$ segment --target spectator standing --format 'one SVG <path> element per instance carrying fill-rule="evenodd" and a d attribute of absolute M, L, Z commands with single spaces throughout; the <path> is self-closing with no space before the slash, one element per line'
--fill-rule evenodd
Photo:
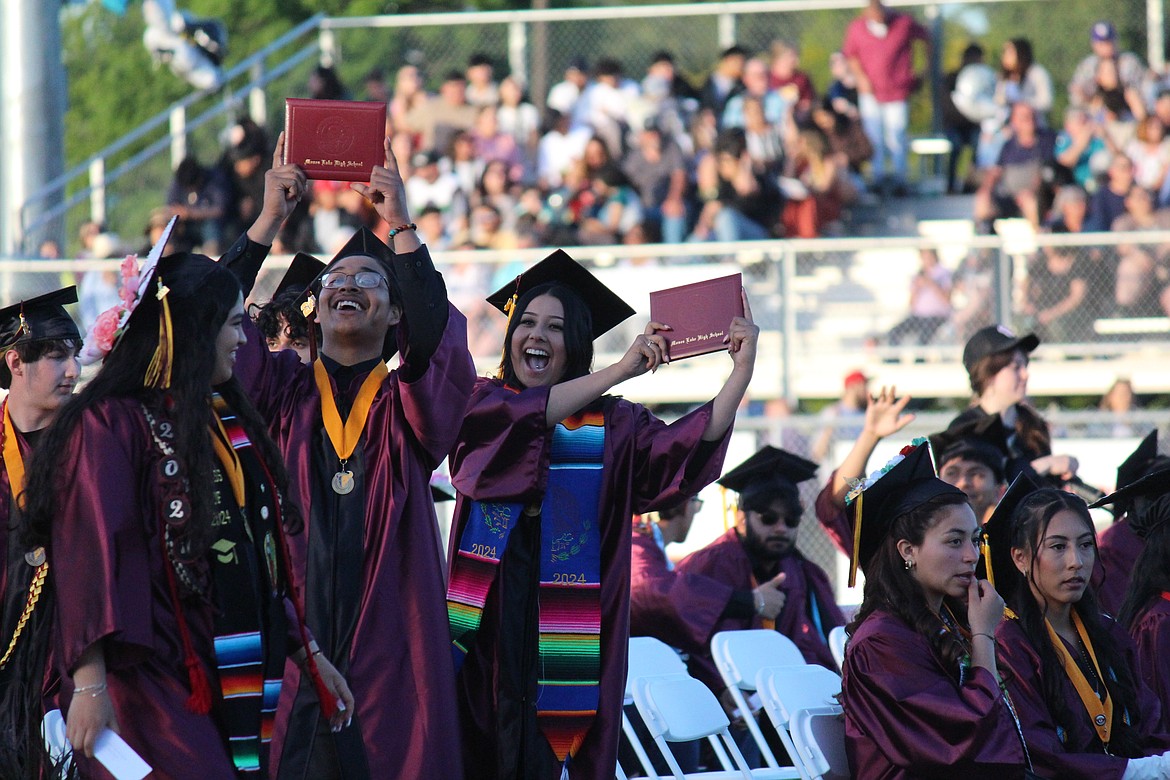
<path fill-rule="evenodd" d="M 909 316 L 890 330 L 889 339 L 892 346 L 899 346 L 909 340 L 915 341 L 920 345 L 926 345 L 933 339 L 937 331 L 945 324 L 952 314 L 951 298 L 952 288 L 951 272 L 940 263 L 936 250 L 923 248 L 920 252 L 921 267 L 911 280 L 910 293 Z"/>
<path fill-rule="evenodd" d="M 948 192 L 959 193 L 965 188 L 960 186 L 957 179 L 958 161 L 964 149 L 971 149 L 971 169 L 975 169 L 976 153 L 980 139 L 981 125 L 978 117 L 969 116 L 957 105 L 953 97 L 958 87 L 959 74 L 970 65 L 982 65 L 984 56 L 984 49 L 978 43 L 971 43 L 964 50 L 959 67 L 944 76 L 943 93 L 940 99 L 942 111 L 942 125 L 945 136 L 952 143 L 948 163 Z M 973 181 L 972 176 L 968 175 L 968 181 Z"/>
<path fill-rule="evenodd" d="M 1071 103 L 1075 106 L 1088 106 L 1097 91 L 1098 69 L 1099 63 L 1103 60 L 1116 61 L 1119 80 L 1123 88 L 1130 88 L 1140 91 L 1146 70 L 1140 59 L 1131 52 L 1119 52 L 1117 44 L 1117 30 L 1110 21 L 1099 21 L 1092 26 L 1090 34 L 1092 52 L 1079 63 L 1069 83 L 1068 90 Z"/>
<path fill-rule="evenodd" d="M 1004 44 L 1001 56 L 1001 70 L 996 85 L 995 102 L 1006 109 L 1018 102 L 1025 102 L 1033 108 L 1037 125 L 1044 128 L 1048 128 L 1048 115 L 1053 103 L 1053 92 L 1051 76 L 1043 66 L 1034 62 L 1031 41 L 1025 38 L 1012 38 Z"/>
<path fill-rule="evenodd" d="M 478 109 L 467 102 L 465 77 L 458 71 L 450 71 L 444 78 L 438 95 L 419 102 L 406 115 L 406 128 L 418 136 L 418 148 L 424 151 L 448 149 L 455 134 L 462 130 L 470 130 L 474 124 Z"/>
<path fill-rule="evenodd" d="M 914 72 L 913 45 L 915 41 L 922 41 L 929 57 L 930 40 L 928 31 L 911 17 L 883 6 L 880 0 L 869 0 L 868 5 L 847 29 L 842 50 L 857 80 L 859 108 L 862 124 L 874 148 L 872 179 L 876 185 L 885 178 L 887 157 L 890 162 L 895 189 L 904 188 L 906 183 L 908 139 L 908 98 L 921 84 L 922 78 Z"/>

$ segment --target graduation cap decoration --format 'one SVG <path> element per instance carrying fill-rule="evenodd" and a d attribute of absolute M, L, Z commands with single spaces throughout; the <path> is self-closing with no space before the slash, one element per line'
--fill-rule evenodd
<path fill-rule="evenodd" d="M 69 286 L 21 301 L 0 309 L 0 353 L 21 344 L 46 341 L 67 340 L 80 341 L 80 331 L 63 306 L 79 302 L 76 286 Z"/>
<path fill-rule="evenodd" d="M 984 543 L 983 552 L 976 570 L 977 577 L 988 580 L 1004 599 L 1008 598 L 1010 589 L 1015 580 L 1011 574 L 1016 570 L 1011 555 L 1013 528 L 1013 517 L 1017 508 L 1023 500 L 1040 488 L 1027 474 L 1020 474 L 1013 481 L 984 525 Z"/>
<path fill-rule="evenodd" d="M 594 340 L 635 314 L 635 310 L 607 287 L 583 266 L 562 250 L 558 249 L 489 296 L 487 302 L 511 318 L 515 304 L 528 291 L 542 284 L 556 281 L 574 290 L 581 298 L 592 315 L 592 335 Z"/>
<path fill-rule="evenodd" d="M 177 215 L 172 217 L 149 253 L 142 267 L 138 268 L 136 255 L 129 255 L 124 259 L 120 269 L 121 281 L 119 292 L 120 302 L 99 315 L 87 332 L 84 345 L 79 357 L 82 364 L 87 365 L 103 360 L 117 345 L 128 328 L 133 314 L 150 297 L 159 302 L 159 343 L 144 381 L 147 386 L 166 389 L 170 384 L 170 373 L 173 348 L 169 304 L 165 301 L 170 289 L 156 279 L 158 265 L 178 219 Z"/>
<path fill-rule="evenodd" d="M 1007 461 L 1010 453 L 1006 431 L 998 413 L 953 426 L 942 432 L 931 435 L 929 441 L 940 469 L 948 462 L 957 458 L 982 463 L 991 470 L 999 482 L 1004 481 Z"/>
<path fill-rule="evenodd" d="M 855 587 L 857 567 L 866 567 L 888 534 L 895 520 L 936 497 L 950 495 L 966 498 L 965 494 L 957 488 L 937 478 L 929 444 L 925 438 L 916 439 L 878 471 L 856 484 L 846 497 L 846 502 L 853 510 L 854 535 L 848 585 Z"/>
<path fill-rule="evenodd" d="M 1090 509 L 1109 504 L 1127 506 L 1128 524 L 1136 535 L 1144 539 L 1156 528 L 1170 519 L 1170 500 L 1166 500 L 1170 493 L 1170 463 L 1165 463 L 1163 468 L 1149 473 L 1090 505 Z"/>

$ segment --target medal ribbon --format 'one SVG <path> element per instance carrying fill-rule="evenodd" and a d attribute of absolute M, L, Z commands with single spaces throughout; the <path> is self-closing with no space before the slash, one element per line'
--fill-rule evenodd
<path fill-rule="evenodd" d="M 384 378 L 388 375 L 388 369 L 385 363 L 377 363 L 362 383 L 350 413 L 343 424 L 332 390 L 327 371 L 319 359 L 313 363 L 314 378 L 321 397 L 321 407 L 324 426 L 329 439 L 340 461 L 344 464 L 352 454 L 364 429 L 372 404 Z"/>
<path fill-rule="evenodd" d="M 3 405 L 3 456 L 4 466 L 7 473 L 11 495 L 16 497 L 18 506 L 23 509 L 24 504 L 23 493 L 25 482 L 25 469 L 17 438 L 7 405 L 6 399 Z"/>
<path fill-rule="evenodd" d="M 1073 609 L 1071 615 L 1073 624 L 1088 653 L 1094 668 L 1105 692 L 1104 701 L 1100 698 L 1073 657 L 1048 620 L 1044 620 L 1053 645 L 1089 716 L 1103 745 L 1108 747 L 1113 716 L 1113 703 L 1096 657 L 1094 649 L 1078 613 Z"/>

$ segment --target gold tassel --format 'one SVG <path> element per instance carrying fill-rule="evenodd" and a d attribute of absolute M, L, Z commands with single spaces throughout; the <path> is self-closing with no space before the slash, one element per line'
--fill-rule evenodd
<path fill-rule="evenodd" d="M 729 515 L 730 505 L 728 499 L 728 489 L 721 485 L 719 486 L 724 529 L 725 533 L 734 523 L 729 520 Z"/>
<path fill-rule="evenodd" d="M 504 311 L 507 316 L 505 331 L 506 334 L 516 307 L 519 292 L 515 292 L 512 297 L 505 302 L 504 307 Z M 504 379 L 504 366 L 509 346 L 507 342 L 507 335 L 505 335 L 505 341 L 502 352 L 500 365 L 497 372 L 497 379 Z"/>
<path fill-rule="evenodd" d="M 985 562 L 987 578 L 992 587 L 996 586 L 992 563 L 990 545 L 985 538 L 982 548 L 982 552 Z"/>
<path fill-rule="evenodd" d="M 159 279 L 159 289 L 156 296 L 161 302 L 161 308 L 159 318 L 159 325 L 158 344 L 145 374 L 145 386 L 158 389 L 166 390 L 170 388 L 172 379 L 173 359 L 173 328 L 167 295 L 170 291 Z"/>
<path fill-rule="evenodd" d="M 859 562 L 863 499 L 864 490 L 856 496 L 856 505 L 854 517 L 853 551 L 851 556 L 848 583 L 848 587 L 852 588 L 856 586 L 857 571 Z"/>

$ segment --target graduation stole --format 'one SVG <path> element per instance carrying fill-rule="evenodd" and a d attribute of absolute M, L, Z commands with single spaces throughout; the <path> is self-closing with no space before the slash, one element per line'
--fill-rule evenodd
<path fill-rule="evenodd" d="M 365 426 L 371 407 L 384 379 L 388 374 L 388 368 L 384 362 L 378 362 L 363 381 L 347 419 L 343 423 L 330 383 L 328 374 L 321 360 L 317 359 L 313 364 L 314 380 L 319 392 L 323 424 L 328 438 L 339 460 L 339 470 L 330 481 L 334 491 L 341 496 L 352 492 L 354 485 L 353 473 L 347 468 L 347 462 L 356 448 Z"/>
<path fill-rule="evenodd" d="M 25 560 L 33 569 L 25 605 L 15 625 L 12 636 L 0 660 L 0 669 L 7 665 L 15 650 L 18 641 L 34 612 L 39 600 L 49 568 L 44 548 L 38 547 L 25 554 Z M 10 494 L 14 505 L 23 508 L 24 503 L 22 494 L 25 482 L 25 471 L 23 457 L 20 451 L 19 443 L 5 399 L 3 403 L 2 422 L 2 443 L 0 447 L 9 483 Z M 9 572 L 9 578 L 15 578 L 17 572 Z M 0 529 L 0 533 L 7 533 L 7 529 Z"/>
<path fill-rule="evenodd" d="M 603 482 L 604 420 L 601 412 L 583 412 L 563 420 L 553 430 L 550 468 L 544 502 L 538 509 L 541 525 L 537 715 L 539 726 L 560 761 L 577 753 L 597 712 L 600 671 L 600 604 L 601 546 L 598 503 Z M 474 502 L 452 566 L 448 596 L 448 612 L 456 671 L 460 668 L 480 626 L 483 608 L 511 533 L 523 513 L 535 514 L 521 504 Z"/>
<path fill-rule="evenodd" d="M 1083 705 L 1091 720 L 1100 740 L 1107 750 L 1110 739 L 1114 707 L 1105 678 L 1098 663 L 1092 643 L 1075 608 L 1071 610 L 1072 622 L 1083 645 L 1104 691 L 1104 698 L 1099 697 L 1096 691 L 1051 624 L 1046 618 L 1045 623 L 1049 636 L 1066 673 L 1072 682 Z"/>
<path fill-rule="evenodd" d="M 261 751 L 271 739 L 283 673 L 284 637 L 269 637 L 269 643 L 264 643 L 264 600 L 274 600 L 280 591 L 280 574 L 273 528 L 268 527 L 269 513 L 261 509 L 262 526 L 253 530 L 245 506 L 245 477 L 239 453 L 252 458 L 250 441 L 239 420 L 218 393 L 212 396 L 215 424 L 210 438 L 232 496 L 217 496 L 215 516 L 216 540 L 208 551 L 216 586 L 226 597 L 221 600 L 222 611 L 214 616 L 214 650 L 223 702 L 220 712 L 234 766 L 240 775 L 261 772 Z M 259 545 L 253 537 L 256 532 L 264 533 Z M 265 572 L 256 566 L 262 559 Z"/>

